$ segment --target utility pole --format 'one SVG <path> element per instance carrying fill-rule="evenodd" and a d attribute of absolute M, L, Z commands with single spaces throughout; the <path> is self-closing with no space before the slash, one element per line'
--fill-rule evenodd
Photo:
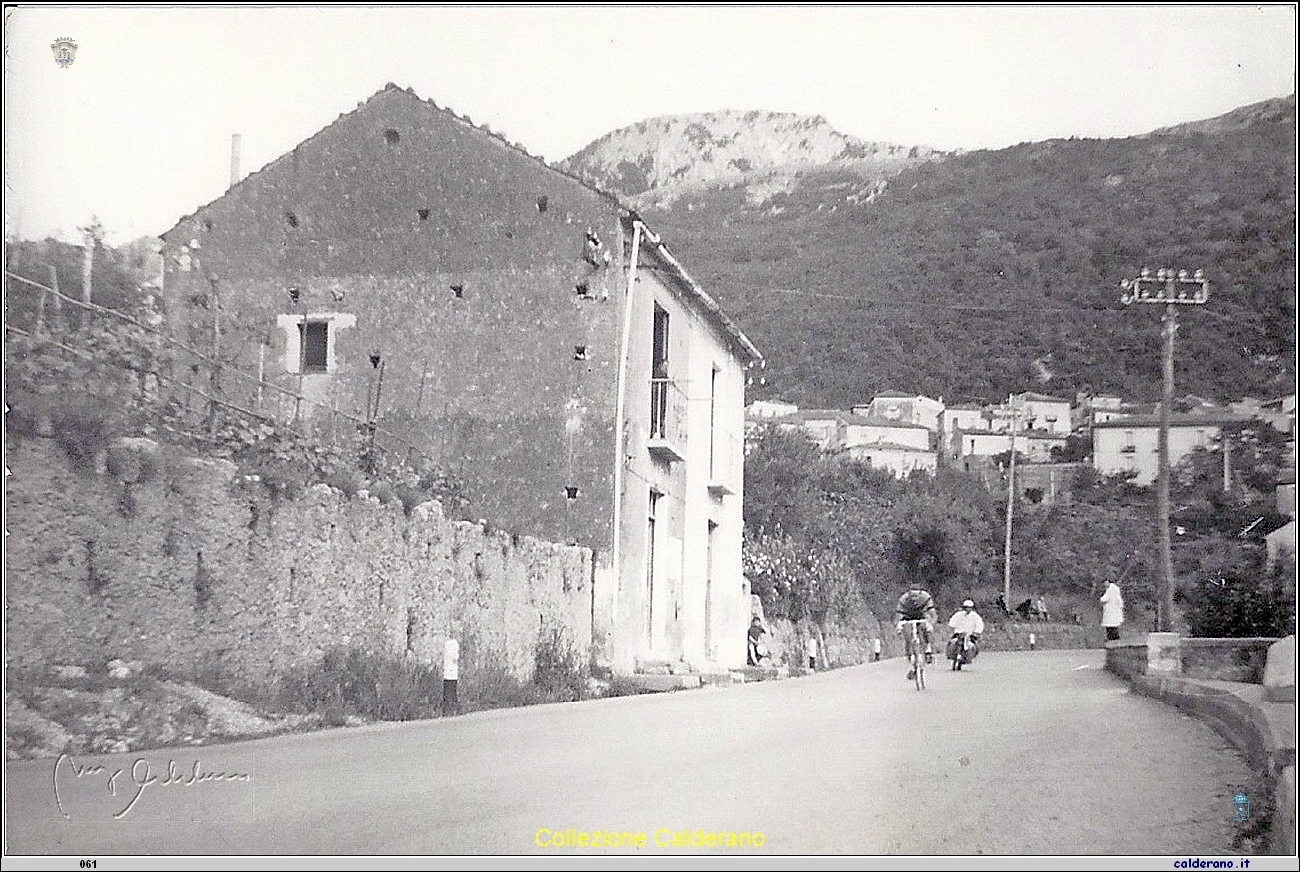
<path fill-rule="evenodd" d="M 1173 385 L 1174 371 L 1173 363 L 1174 341 L 1177 330 L 1177 305 L 1204 305 L 1208 300 L 1208 283 L 1201 269 L 1190 275 L 1187 270 L 1159 268 L 1153 275 L 1150 269 L 1143 268 L 1139 277 L 1121 282 L 1123 304 L 1150 304 L 1163 306 L 1162 330 L 1164 341 L 1163 368 L 1163 396 L 1161 404 L 1158 455 L 1157 503 L 1160 561 L 1162 571 L 1155 628 L 1160 632 L 1170 632 L 1172 622 L 1174 582 L 1170 530 L 1170 495 L 1169 428 L 1174 389 Z"/>
<path fill-rule="evenodd" d="M 1008 488 L 1005 534 L 1004 559 L 1004 588 L 1003 593 L 1004 601 L 1010 609 L 1011 596 L 1012 526 L 1015 495 L 1016 445 L 1015 440 L 1020 406 L 1012 397 L 1012 417 L 1010 445 Z"/>

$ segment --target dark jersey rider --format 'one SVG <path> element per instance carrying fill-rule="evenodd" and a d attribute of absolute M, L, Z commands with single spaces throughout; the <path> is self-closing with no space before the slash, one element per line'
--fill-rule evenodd
<path fill-rule="evenodd" d="M 895 618 L 896 629 L 901 635 L 903 631 L 903 621 L 910 620 L 925 621 L 920 628 L 925 647 L 926 663 L 932 662 L 931 635 L 938 618 L 937 608 L 931 594 L 919 586 L 915 584 L 900 596 L 896 607 Z M 907 678 L 914 677 L 910 669 Z"/>

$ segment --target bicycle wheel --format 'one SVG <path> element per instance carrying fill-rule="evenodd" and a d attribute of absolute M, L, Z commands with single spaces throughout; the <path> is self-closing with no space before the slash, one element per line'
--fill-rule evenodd
<path fill-rule="evenodd" d="M 915 685 L 918 691 L 924 689 L 924 655 L 917 650 L 912 655 Z"/>

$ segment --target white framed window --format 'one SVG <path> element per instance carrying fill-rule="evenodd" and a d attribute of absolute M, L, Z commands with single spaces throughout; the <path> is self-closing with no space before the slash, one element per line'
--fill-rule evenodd
<path fill-rule="evenodd" d="M 339 332 L 356 325 L 356 315 L 349 313 L 312 313 L 304 315 L 279 315 L 276 322 L 284 334 L 284 368 L 286 372 L 308 375 L 333 373 L 337 368 L 337 340 Z"/>

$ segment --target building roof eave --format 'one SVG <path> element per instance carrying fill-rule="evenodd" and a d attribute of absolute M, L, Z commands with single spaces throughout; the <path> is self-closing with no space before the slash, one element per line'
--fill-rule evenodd
<path fill-rule="evenodd" d="M 764 357 L 733 321 L 724 313 L 719 305 L 701 288 L 672 254 L 659 236 L 633 211 L 629 210 L 629 217 L 635 222 L 640 224 L 646 239 L 650 241 L 656 253 L 664 262 L 687 293 L 700 303 L 728 338 L 749 358 L 751 363 L 764 363 Z"/>

